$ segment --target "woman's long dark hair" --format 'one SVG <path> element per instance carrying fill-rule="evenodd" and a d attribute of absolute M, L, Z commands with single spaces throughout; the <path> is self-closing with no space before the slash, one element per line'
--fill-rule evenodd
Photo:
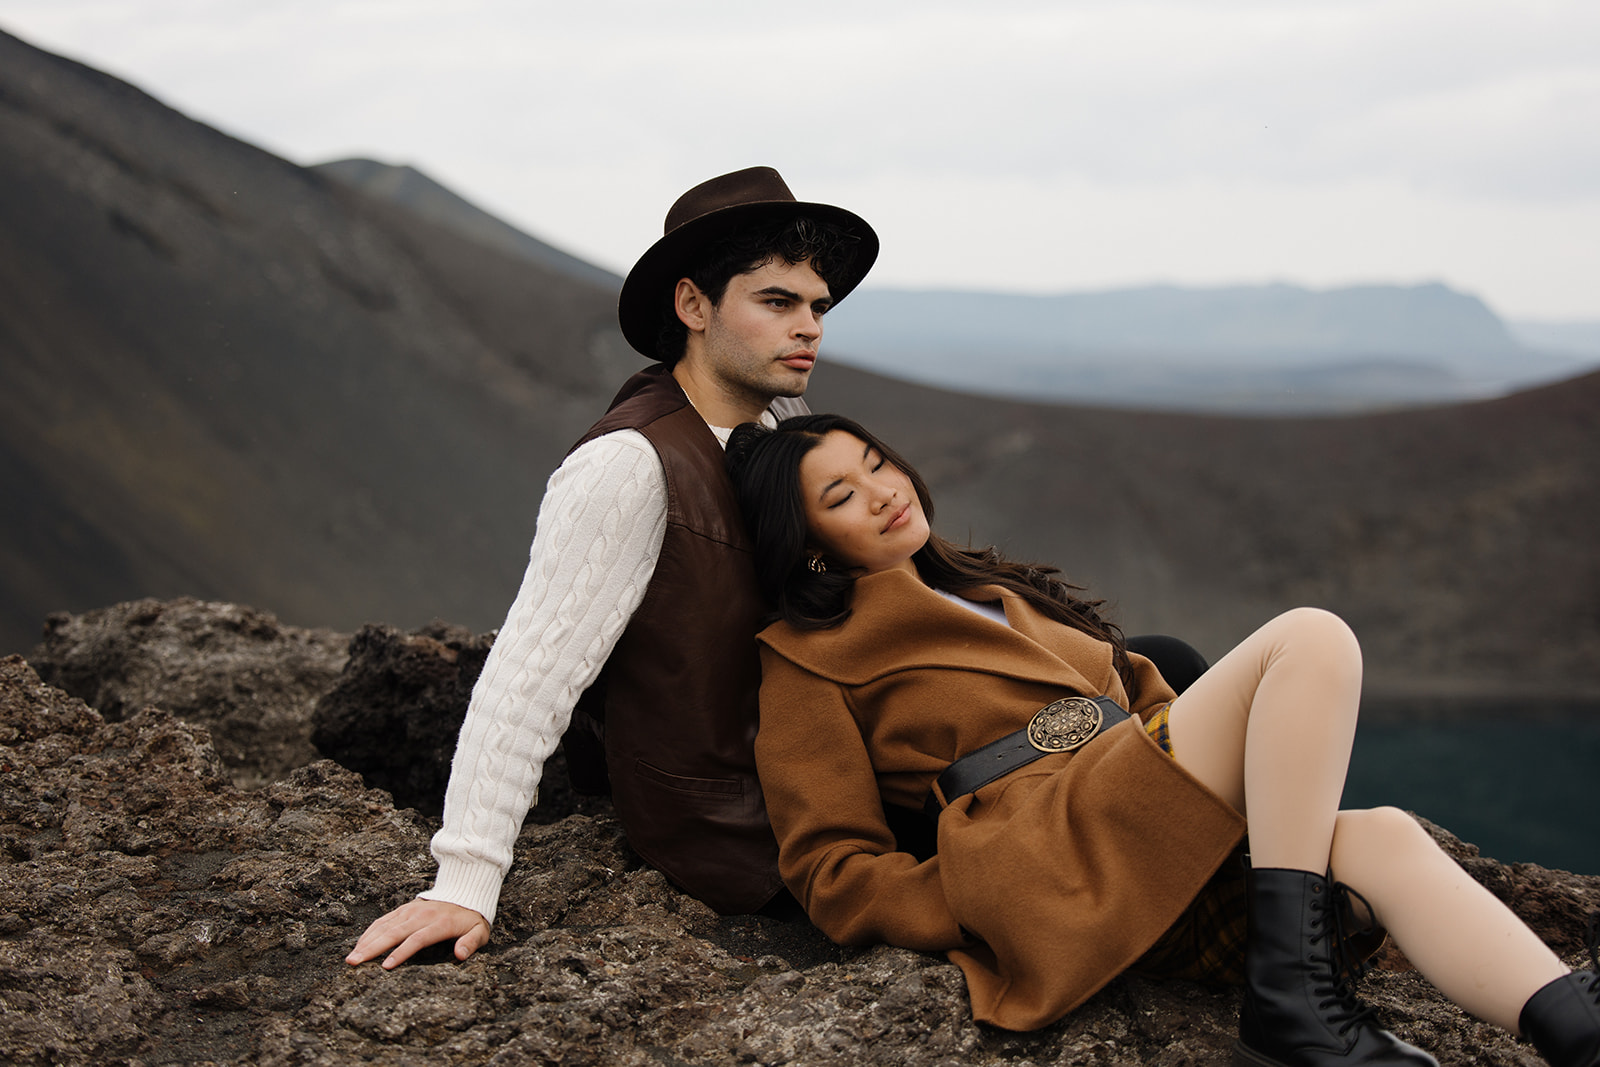
<path fill-rule="evenodd" d="M 850 616 L 856 572 L 839 561 L 822 557 L 827 569 L 819 572 L 808 566 L 807 529 L 800 478 L 801 460 L 830 432 L 840 429 L 867 443 L 908 477 L 931 524 L 934 506 L 922 477 L 895 451 L 852 420 L 836 414 L 810 414 L 785 419 L 774 430 L 748 423 L 735 428 L 727 447 L 727 465 L 754 548 L 756 572 L 760 588 L 777 617 L 800 629 L 820 629 L 840 625 Z M 1103 600 L 1083 600 L 1074 594 L 1082 588 L 1060 579 L 1057 567 L 1008 561 L 993 548 L 962 548 L 930 532 L 928 542 L 911 557 L 922 579 L 933 588 L 957 594 L 985 585 L 997 585 L 1022 597 L 1041 614 L 1112 645 L 1115 665 L 1131 700 L 1136 699 L 1135 682 L 1121 629 L 1098 614 Z"/>

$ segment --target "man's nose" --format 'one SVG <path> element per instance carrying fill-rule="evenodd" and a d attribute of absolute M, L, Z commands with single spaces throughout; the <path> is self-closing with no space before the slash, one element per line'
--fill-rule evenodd
<path fill-rule="evenodd" d="M 800 308 L 793 332 L 795 336 L 812 341 L 819 339 L 823 332 L 822 317 L 809 308 Z"/>

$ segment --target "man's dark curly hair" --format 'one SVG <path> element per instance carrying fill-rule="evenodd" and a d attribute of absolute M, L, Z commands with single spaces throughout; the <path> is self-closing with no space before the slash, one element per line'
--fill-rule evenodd
<path fill-rule="evenodd" d="M 738 229 L 704 246 L 683 273 L 718 306 L 732 277 L 753 271 L 776 256 L 791 265 L 807 262 L 819 277 L 832 288 L 840 277 L 847 276 L 860 240 L 842 227 L 805 216 L 794 216 Z M 663 312 L 656 343 L 657 358 L 672 367 L 685 353 L 688 331 L 669 301 L 662 304 Z"/>

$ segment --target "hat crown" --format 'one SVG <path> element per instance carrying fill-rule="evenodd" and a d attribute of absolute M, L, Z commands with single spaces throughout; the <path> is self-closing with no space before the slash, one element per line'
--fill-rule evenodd
<path fill-rule="evenodd" d="M 707 180 L 680 196 L 666 215 L 663 236 L 640 257 L 629 272 L 618 295 L 618 318 L 624 337 L 634 349 L 650 358 L 658 358 L 657 348 L 663 326 L 674 319 L 673 298 L 677 281 L 686 276 L 703 250 L 745 228 L 764 226 L 802 216 L 840 229 L 855 246 L 847 264 L 827 279 L 834 305 L 843 300 L 869 270 L 878 253 L 878 238 L 869 225 L 854 213 L 830 205 L 797 201 L 779 173 L 771 167 L 752 167 Z"/>
<path fill-rule="evenodd" d="M 770 167 L 752 167 L 708 180 L 684 193 L 672 206 L 666 216 L 663 233 L 668 234 L 683 225 L 705 215 L 730 208 L 759 203 L 795 203 L 795 198 L 778 172 Z"/>

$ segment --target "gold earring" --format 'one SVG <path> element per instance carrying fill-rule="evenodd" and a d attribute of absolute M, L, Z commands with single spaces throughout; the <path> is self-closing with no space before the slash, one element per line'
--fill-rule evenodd
<path fill-rule="evenodd" d="M 820 554 L 815 554 L 808 557 L 808 568 L 814 573 L 822 574 L 826 572 L 826 564 Z"/>

